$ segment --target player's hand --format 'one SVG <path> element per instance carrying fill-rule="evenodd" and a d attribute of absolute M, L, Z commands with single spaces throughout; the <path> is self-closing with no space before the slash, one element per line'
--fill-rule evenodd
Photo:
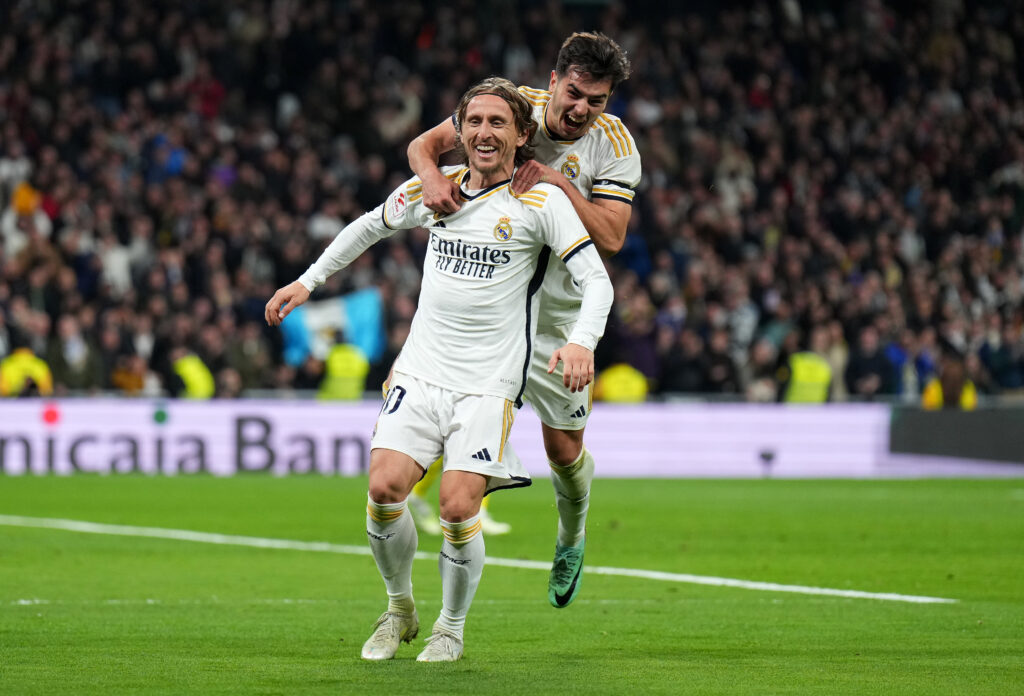
<path fill-rule="evenodd" d="M 534 160 L 528 160 L 516 170 L 511 186 L 512 194 L 519 195 L 530 190 L 539 182 L 556 183 L 556 179 L 562 175 L 555 170 Z"/>
<path fill-rule="evenodd" d="M 581 392 L 593 381 L 595 372 L 594 365 L 594 352 L 575 343 L 568 343 L 552 354 L 548 366 L 548 373 L 552 374 L 561 360 L 563 364 L 563 384 L 572 392 Z"/>
<path fill-rule="evenodd" d="M 439 172 L 422 179 L 423 203 L 426 207 L 438 213 L 450 214 L 460 209 L 461 205 L 459 193 L 459 186 L 456 182 L 445 177 Z"/>
<path fill-rule="evenodd" d="M 278 326 L 291 311 L 308 300 L 310 293 L 298 280 L 277 290 L 265 307 L 265 317 L 269 326 Z"/>

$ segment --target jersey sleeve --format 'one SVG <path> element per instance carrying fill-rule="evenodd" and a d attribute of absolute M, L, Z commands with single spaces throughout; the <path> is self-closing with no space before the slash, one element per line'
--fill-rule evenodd
<path fill-rule="evenodd" d="M 297 280 L 311 292 L 322 284 L 334 273 L 346 267 L 377 241 L 392 236 L 397 230 L 415 227 L 423 223 L 422 212 L 424 208 L 419 202 L 422 198 L 422 184 L 417 177 L 400 186 L 388 196 L 384 203 L 344 227 L 316 261 Z"/>
<path fill-rule="evenodd" d="M 421 225 L 424 221 L 420 219 L 422 215 L 423 207 L 421 203 L 423 194 L 422 182 L 418 177 L 414 177 L 395 189 L 388 197 L 382 206 L 377 207 L 374 212 L 379 214 L 380 220 L 385 226 L 393 231 L 401 229 L 407 229 Z"/>
<path fill-rule="evenodd" d="M 641 176 L 641 160 L 634 141 L 621 121 L 608 119 L 601 124 L 606 136 L 605 148 L 607 155 L 598 170 L 592 183 L 591 200 L 598 199 L 613 200 L 632 204 Z"/>
<path fill-rule="evenodd" d="M 559 189 L 554 189 L 549 195 L 545 204 L 539 213 L 543 217 L 546 242 L 559 257 L 583 293 L 577 320 L 569 335 L 568 341 L 593 351 L 602 335 L 613 300 L 613 289 L 602 260 L 568 198 Z"/>
<path fill-rule="evenodd" d="M 579 217 L 568 198 L 563 192 L 554 187 L 545 187 L 545 190 L 534 189 L 519 196 L 520 201 L 538 209 L 537 215 L 541 216 L 544 241 L 563 262 L 567 262 L 570 258 L 589 246 L 593 246 L 593 242 Z"/>

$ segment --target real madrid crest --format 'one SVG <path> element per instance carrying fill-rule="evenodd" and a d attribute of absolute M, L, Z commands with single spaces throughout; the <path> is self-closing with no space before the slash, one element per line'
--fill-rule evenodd
<path fill-rule="evenodd" d="M 502 241 L 508 241 L 512 236 L 511 218 L 507 216 L 502 216 L 494 229 L 494 235 L 497 240 Z"/>
<path fill-rule="evenodd" d="M 571 180 L 577 178 L 580 172 L 579 157 L 575 154 L 569 154 L 561 167 L 561 173 L 569 179 Z"/>

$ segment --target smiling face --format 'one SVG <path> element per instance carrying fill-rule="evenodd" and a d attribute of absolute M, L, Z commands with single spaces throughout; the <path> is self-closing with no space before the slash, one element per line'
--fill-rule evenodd
<path fill-rule="evenodd" d="M 593 79 L 589 73 L 583 72 L 572 65 L 563 76 L 554 71 L 551 75 L 549 90 L 552 95 L 546 111 L 545 122 L 548 131 L 557 138 L 569 140 L 578 138 L 585 134 L 600 115 L 603 114 L 611 94 L 612 82 L 610 78 L 599 80 Z"/>
<path fill-rule="evenodd" d="M 472 98 L 467 105 L 464 117 L 461 121 L 461 139 L 468 159 L 471 172 L 469 186 L 474 189 L 483 188 L 510 178 L 514 169 L 515 150 L 526 143 L 529 133 L 517 131 L 511 107 L 503 98 L 493 94 L 481 94 Z"/>

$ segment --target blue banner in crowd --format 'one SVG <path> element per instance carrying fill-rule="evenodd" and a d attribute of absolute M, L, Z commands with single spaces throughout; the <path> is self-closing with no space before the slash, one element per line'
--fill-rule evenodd
<path fill-rule="evenodd" d="M 286 317 L 281 326 L 284 343 L 283 355 L 286 363 L 293 366 L 300 366 L 310 354 L 324 360 L 329 349 L 337 342 L 339 334 L 343 341 L 357 346 L 371 363 L 378 359 L 384 351 L 386 340 L 384 328 L 381 296 L 377 288 L 371 288 L 328 299 L 308 302 L 294 310 Z"/>

